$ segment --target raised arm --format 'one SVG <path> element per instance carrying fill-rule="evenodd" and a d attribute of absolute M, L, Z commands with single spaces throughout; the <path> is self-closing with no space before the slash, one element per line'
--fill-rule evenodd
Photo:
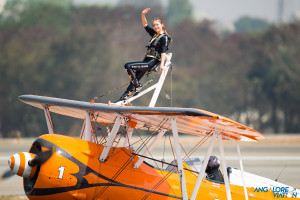
<path fill-rule="evenodd" d="M 146 27 L 148 25 L 147 20 L 145 14 L 146 14 L 152 9 L 149 8 L 147 8 L 143 10 L 141 15 L 143 27 Z"/>

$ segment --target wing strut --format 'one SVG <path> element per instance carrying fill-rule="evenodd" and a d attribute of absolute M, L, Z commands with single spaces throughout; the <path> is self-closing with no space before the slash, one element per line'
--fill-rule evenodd
<path fill-rule="evenodd" d="M 134 128 L 129 127 L 127 130 L 127 132 L 125 138 L 124 144 L 123 147 L 128 148 L 129 148 L 129 144 L 131 144 L 129 142 L 131 138 Z"/>
<path fill-rule="evenodd" d="M 88 110 L 87 112 L 86 110 L 86 116 L 83 121 L 82 129 L 81 130 L 80 139 L 81 139 L 92 142 L 96 143 L 97 141 L 97 139 L 93 138 L 93 131 L 91 119 L 91 115 Z"/>
<path fill-rule="evenodd" d="M 54 134 L 54 128 L 52 118 L 50 113 L 49 108 L 48 106 L 44 106 L 44 111 L 46 119 L 48 130 L 49 134 Z"/>
<path fill-rule="evenodd" d="M 143 154 L 143 157 L 142 155 L 136 163 L 135 162 L 134 168 L 138 168 L 142 163 L 144 161 L 145 157 L 147 157 L 152 150 L 159 141 L 161 137 L 165 134 L 166 130 L 161 130 L 157 135 L 150 145 L 148 146 L 150 147 L 146 148 Z"/>
<path fill-rule="evenodd" d="M 202 180 L 204 176 L 205 170 L 209 160 L 210 156 L 212 152 L 213 148 L 217 135 L 216 133 L 213 133 L 208 149 L 206 153 L 204 161 L 202 166 L 195 185 L 194 188 L 192 195 L 190 200 L 195 200 L 196 197 L 201 184 Z"/>
<path fill-rule="evenodd" d="M 237 145 L 237 149 L 239 160 L 241 172 L 242 179 L 243 185 L 244 190 L 245 200 L 248 200 L 248 196 L 245 182 L 244 173 L 243 165 L 242 160 L 240 149 L 240 145 L 239 145 L 238 141 L 236 141 Z"/>
<path fill-rule="evenodd" d="M 183 200 L 188 200 L 187 192 L 186 183 L 184 172 L 180 147 L 178 133 L 176 120 L 174 117 L 170 117 L 171 121 L 172 130 L 174 143 L 175 147 L 175 153 L 177 161 L 179 178 L 180 178 L 181 190 Z"/>
<path fill-rule="evenodd" d="M 91 121 L 89 112 L 86 112 L 85 127 L 85 131 L 84 140 L 91 141 L 92 141 L 92 136 L 91 125 Z"/>
<path fill-rule="evenodd" d="M 102 162 L 104 162 L 112 146 L 114 140 L 121 124 L 123 117 L 119 115 L 120 116 L 117 116 L 113 127 L 112 128 L 112 129 L 109 135 L 107 143 L 106 143 L 101 155 L 99 159 Z"/>
<path fill-rule="evenodd" d="M 230 188 L 229 183 L 229 179 L 228 177 L 226 164 L 225 160 L 223 144 L 222 142 L 222 138 L 221 134 L 218 134 L 218 141 L 220 154 L 221 162 L 223 173 L 225 185 L 226 191 L 227 200 L 231 200 L 232 199 L 231 196 Z"/>

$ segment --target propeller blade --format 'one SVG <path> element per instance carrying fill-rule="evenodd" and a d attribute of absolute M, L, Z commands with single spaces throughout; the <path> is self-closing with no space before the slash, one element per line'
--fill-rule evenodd
<path fill-rule="evenodd" d="M 40 153 L 34 158 L 27 163 L 31 166 L 40 165 L 48 160 L 56 150 L 56 148 L 54 145 L 53 148 L 50 150 L 44 151 Z"/>
<path fill-rule="evenodd" d="M 0 180 L 3 180 L 8 178 L 16 174 L 12 171 L 10 170 L 8 170 L 6 171 L 0 175 Z"/>

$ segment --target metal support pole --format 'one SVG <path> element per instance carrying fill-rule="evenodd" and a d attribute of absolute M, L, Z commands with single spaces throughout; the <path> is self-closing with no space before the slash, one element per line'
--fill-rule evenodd
<path fill-rule="evenodd" d="M 196 197 L 204 176 L 205 170 L 207 166 L 210 156 L 212 152 L 213 148 L 217 135 L 217 134 L 214 133 L 212 137 L 207 151 L 199 174 L 195 185 L 194 188 L 192 195 L 190 200 L 195 200 Z"/>
<path fill-rule="evenodd" d="M 86 119 L 84 119 L 83 122 L 80 134 L 80 139 L 83 139 L 85 134 L 84 133 L 85 129 L 85 125 L 86 121 L 85 123 Z"/>
<path fill-rule="evenodd" d="M 169 69 L 169 67 L 171 63 L 172 53 L 168 53 L 166 56 L 166 60 L 165 65 L 164 65 L 166 69 L 162 71 L 162 72 L 159 79 L 158 83 L 155 84 L 145 90 L 141 92 L 137 95 L 129 98 L 128 100 L 124 101 L 119 101 L 116 103 L 113 104 L 115 105 L 121 105 L 125 102 L 129 103 L 136 99 L 153 90 L 154 90 L 154 92 L 152 98 L 150 102 L 149 107 L 154 107 L 158 98 L 160 92 L 163 84 L 164 82 Z"/>
<path fill-rule="evenodd" d="M 149 106 L 150 107 L 154 107 L 158 98 L 160 92 L 165 79 L 169 69 L 169 65 L 172 63 L 170 62 L 172 55 L 172 53 L 168 53 L 166 56 L 166 62 L 164 66 L 166 69 L 162 71 L 160 78 L 157 84 L 158 84 L 155 90 L 150 103 Z"/>
<path fill-rule="evenodd" d="M 237 149 L 239 160 L 239 161 L 241 172 L 242 179 L 243 183 L 245 198 L 245 200 L 248 200 L 247 188 L 246 187 L 244 175 L 244 172 L 242 160 L 240 149 L 240 147 L 238 141 L 236 141 L 237 145 Z"/>
<path fill-rule="evenodd" d="M 112 146 L 114 140 L 121 124 L 123 117 L 121 116 L 117 116 L 113 127 L 109 135 L 107 143 L 106 143 L 101 155 L 99 159 L 100 161 L 104 162 Z"/>
<path fill-rule="evenodd" d="M 187 190 L 186 186 L 186 182 L 184 172 L 182 161 L 180 146 L 179 141 L 178 132 L 177 128 L 176 119 L 173 117 L 171 117 L 171 123 L 173 135 L 174 144 L 175 148 L 175 153 L 177 161 L 178 169 L 179 179 L 180 177 L 181 191 L 183 200 L 188 200 Z"/>
<path fill-rule="evenodd" d="M 54 134 L 54 128 L 53 123 L 49 109 L 47 106 L 44 106 L 44 112 L 47 124 L 49 134 Z"/>
<path fill-rule="evenodd" d="M 166 130 L 161 130 L 157 135 L 150 145 L 149 146 L 144 152 L 142 157 L 140 157 L 138 161 L 135 163 L 134 168 L 138 168 L 144 160 L 146 156 L 148 156 L 152 150 L 158 142 L 163 135 L 165 134 Z"/>
<path fill-rule="evenodd" d="M 91 141 L 92 141 L 92 136 L 91 125 L 91 121 L 89 112 L 86 112 L 85 127 L 85 131 L 84 140 Z"/>
<path fill-rule="evenodd" d="M 128 99 L 127 102 L 131 102 L 136 99 L 153 90 L 157 87 L 157 83 L 155 84 L 143 91 L 139 93 L 139 94 Z"/>
<path fill-rule="evenodd" d="M 218 138 L 219 148 L 221 160 L 222 167 L 224 179 L 226 191 L 227 200 L 231 200 L 232 199 L 231 197 L 231 193 L 229 184 L 229 180 L 227 172 L 226 162 L 225 161 L 224 150 L 222 142 L 222 137 L 220 133 L 218 136 Z"/>
<path fill-rule="evenodd" d="M 129 142 L 131 138 L 134 128 L 129 127 L 127 131 L 126 137 L 125 138 L 124 145 L 123 146 L 127 148 L 129 148 Z"/>

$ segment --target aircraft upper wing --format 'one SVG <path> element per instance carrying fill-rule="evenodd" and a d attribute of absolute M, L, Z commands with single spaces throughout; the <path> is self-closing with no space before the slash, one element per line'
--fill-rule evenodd
<path fill-rule="evenodd" d="M 199 109 L 189 108 L 163 107 L 152 107 L 130 106 L 119 106 L 100 103 L 92 104 L 88 102 L 79 101 L 64 99 L 32 95 L 23 95 L 18 97 L 23 102 L 42 109 L 46 106 L 52 112 L 76 118 L 84 119 L 86 115 L 86 111 L 92 113 L 94 117 L 91 120 L 103 123 L 113 123 L 115 119 L 119 114 L 125 117 L 129 120 L 137 123 L 136 129 L 154 130 L 160 127 L 168 130 L 172 130 L 169 118 L 172 116 L 176 118 L 178 132 L 194 135 L 205 135 L 210 131 L 219 131 L 225 139 L 231 138 L 236 140 L 245 141 L 257 141 L 265 137 L 258 132 L 250 128 L 229 119 L 213 113 Z M 124 126 L 126 122 L 122 122 Z"/>

